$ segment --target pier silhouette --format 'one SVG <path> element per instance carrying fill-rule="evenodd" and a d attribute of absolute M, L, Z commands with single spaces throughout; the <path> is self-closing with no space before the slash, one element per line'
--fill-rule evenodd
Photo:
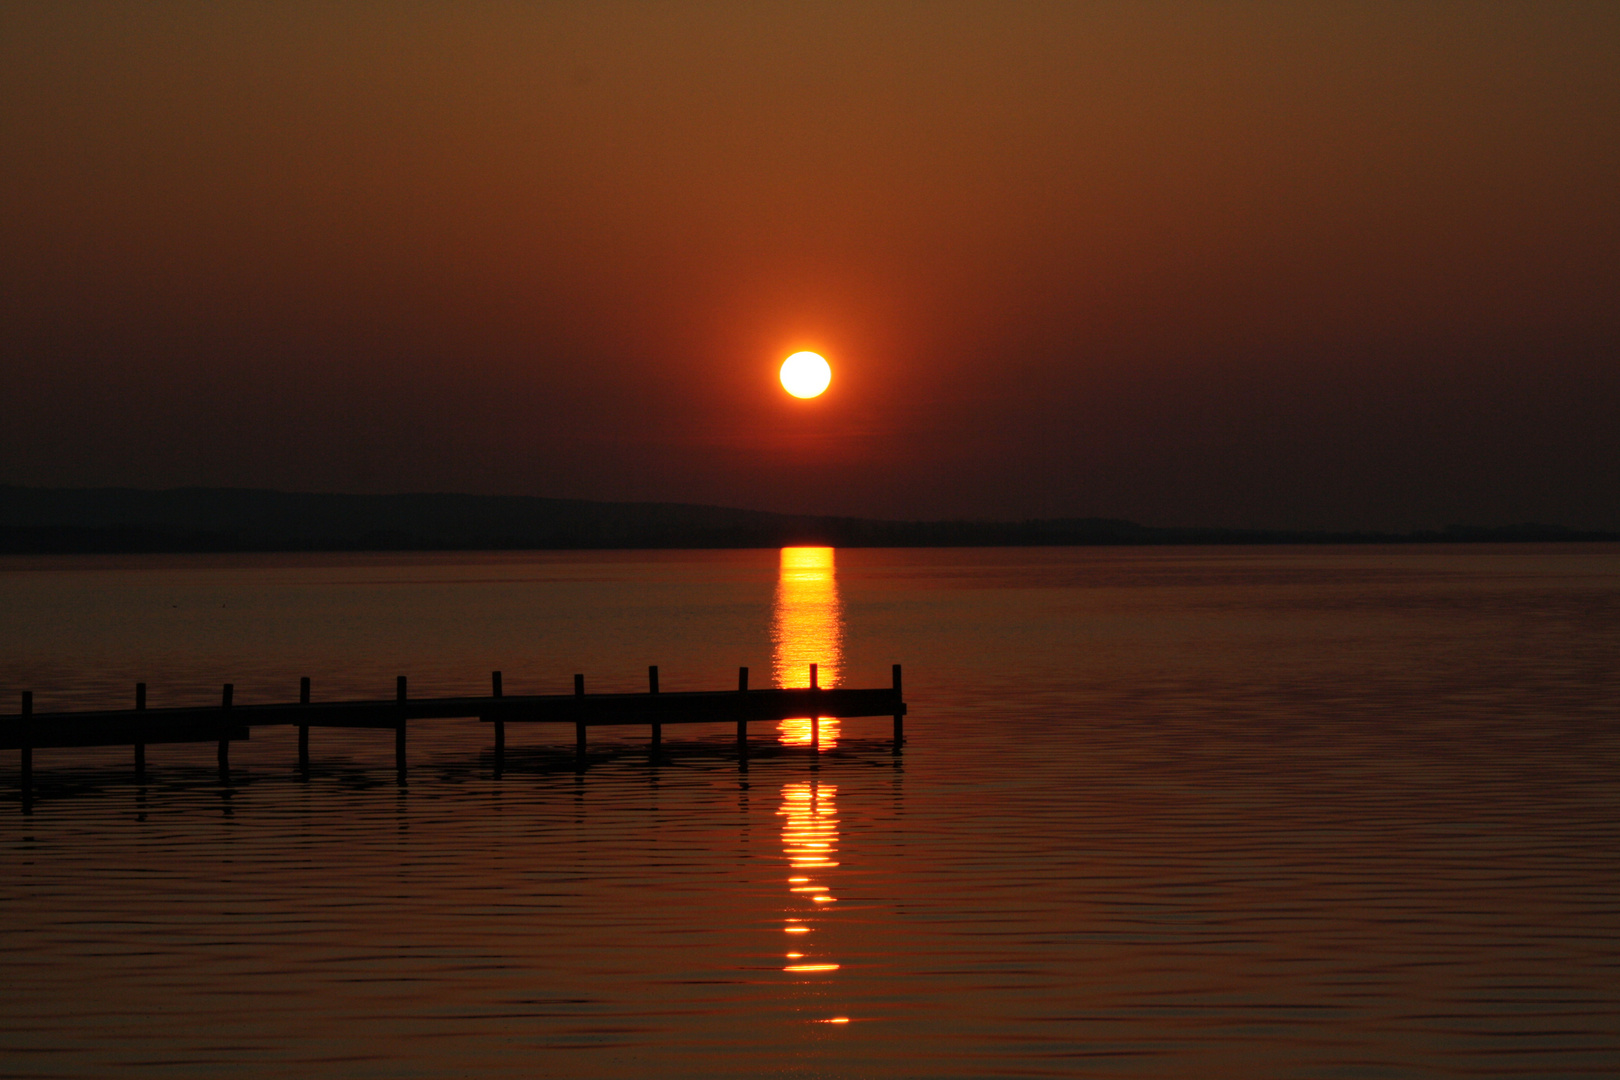
<path fill-rule="evenodd" d="M 297 726 L 299 768 L 308 774 L 312 728 L 366 728 L 393 732 L 396 770 L 403 779 L 407 766 L 407 735 L 412 721 L 476 718 L 493 726 L 495 772 L 501 774 L 509 724 L 549 724 L 574 727 L 577 762 L 584 766 L 591 727 L 647 726 L 653 753 L 658 753 L 665 724 L 735 723 L 738 754 L 747 757 L 749 724 L 810 717 L 810 748 L 819 751 L 819 718 L 892 717 L 894 753 L 903 748 L 905 707 L 900 664 L 893 664 L 890 688 L 821 688 L 816 664 L 809 664 L 809 687 L 749 689 L 747 667 L 740 668 L 736 690 L 660 692 L 657 666 L 648 667 L 648 692 L 586 694 L 584 674 L 575 674 L 572 695 L 504 695 L 501 671 L 492 672 L 490 696 L 411 698 L 406 676 L 398 676 L 393 699 L 314 701 L 309 678 L 301 679 L 299 702 L 237 705 L 232 684 L 223 684 L 219 705 L 148 708 L 145 683 L 137 684 L 133 710 L 35 712 L 32 692 L 22 692 L 19 713 L 0 716 L 0 749 L 19 751 L 20 782 L 25 810 L 32 800 L 34 750 L 131 746 L 137 778 L 146 776 L 148 745 L 216 743 L 220 779 L 228 779 L 230 743 L 250 739 L 253 727 Z"/>

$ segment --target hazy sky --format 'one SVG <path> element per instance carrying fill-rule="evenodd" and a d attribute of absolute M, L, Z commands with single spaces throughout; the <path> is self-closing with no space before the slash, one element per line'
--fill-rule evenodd
<path fill-rule="evenodd" d="M 1153 524 L 1368 527 L 1533 521 L 1620 528 L 1620 4 L 1518 4 L 606 4 L 0 4 L 0 483 L 77 486 L 229 485 L 336 491 L 440 490 L 675 501 L 897 517 L 1121 516 Z M 823 399 L 790 400 L 774 379 L 782 357 L 804 347 L 827 354 L 836 375 Z"/>

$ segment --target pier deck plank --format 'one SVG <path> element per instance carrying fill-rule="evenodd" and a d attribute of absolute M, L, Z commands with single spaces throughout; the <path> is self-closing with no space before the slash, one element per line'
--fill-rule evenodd
<path fill-rule="evenodd" d="M 33 712 L 25 741 L 21 714 L 0 715 L 0 749 L 130 745 L 246 739 L 252 727 L 276 725 L 352 728 L 396 729 L 403 720 L 469 718 L 510 723 L 555 723 L 591 726 L 697 723 L 763 722 L 802 717 L 844 718 L 905 715 L 906 706 L 898 689 L 809 688 L 614 694 L 428 698 L 276 704 L 251 704 L 135 710 Z"/>

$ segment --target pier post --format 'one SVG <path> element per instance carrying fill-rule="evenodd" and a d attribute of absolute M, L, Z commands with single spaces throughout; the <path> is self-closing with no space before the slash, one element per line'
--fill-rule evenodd
<path fill-rule="evenodd" d="M 407 677 L 401 674 L 396 680 L 396 702 L 398 709 L 395 730 L 395 744 L 396 772 L 402 779 L 406 771 L 406 723 Z"/>
<path fill-rule="evenodd" d="M 497 779 L 501 776 L 504 765 L 505 737 L 505 727 L 504 714 L 498 712 L 493 716 L 494 732 L 494 774 Z M 491 673 L 492 685 L 492 696 L 497 699 L 503 696 L 502 672 L 497 670 Z"/>
<path fill-rule="evenodd" d="M 819 716 L 813 714 L 810 720 L 811 746 L 813 751 L 819 752 Z M 818 690 L 818 664 L 810 663 L 810 690 Z"/>
<path fill-rule="evenodd" d="M 739 755 L 746 756 L 747 748 L 747 720 L 745 714 L 737 722 L 737 744 Z M 748 681 L 749 669 L 745 666 L 739 667 L 738 692 L 746 692 L 748 688 Z"/>
<path fill-rule="evenodd" d="M 661 723 L 654 719 L 651 725 L 651 754 L 656 758 L 661 749 Z M 649 693 L 655 695 L 659 693 L 659 686 L 658 667 L 650 664 L 648 669 L 649 681 Z"/>
<path fill-rule="evenodd" d="M 138 717 L 135 724 L 134 768 L 137 781 L 144 781 L 146 766 L 146 746 L 144 742 L 144 725 Z M 139 681 L 136 685 L 136 701 L 135 708 L 137 712 L 144 712 L 147 704 L 147 684 Z"/>
<path fill-rule="evenodd" d="M 896 713 L 893 717 L 893 740 L 892 753 L 900 754 L 904 740 L 903 713 Z M 902 666 L 897 663 L 892 666 L 893 688 L 897 702 L 903 701 L 902 680 Z"/>
<path fill-rule="evenodd" d="M 582 699 L 579 703 L 580 709 L 576 719 L 576 752 L 577 764 L 583 766 L 585 758 L 587 745 L 586 726 L 584 715 L 584 704 Z M 574 691 L 576 698 L 583 699 L 585 693 L 584 686 L 584 675 L 577 672 L 574 676 Z"/>
<path fill-rule="evenodd" d="M 25 812 L 31 810 L 32 796 L 32 727 L 33 695 L 32 691 L 22 691 L 21 696 L 20 731 L 20 774 L 23 808 Z"/>
<path fill-rule="evenodd" d="M 309 772 L 309 724 L 298 724 L 298 767 L 301 775 L 307 779 Z M 311 681 L 309 677 L 301 677 L 299 704 L 304 707 L 309 707 L 311 700 Z"/>
<path fill-rule="evenodd" d="M 222 702 L 217 750 L 217 762 L 221 782 L 228 780 L 229 772 L 229 729 L 234 690 L 234 684 L 228 683 L 223 685 Z"/>

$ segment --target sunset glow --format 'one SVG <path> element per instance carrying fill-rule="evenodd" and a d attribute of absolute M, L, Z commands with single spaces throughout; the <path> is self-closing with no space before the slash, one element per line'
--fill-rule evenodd
<path fill-rule="evenodd" d="M 1537 522 L 1604 531 L 1620 528 L 1620 325 L 1616 151 L 1620 6 L 1587 0 L 1542 3 L 1036 4 L 863 5 L 848 24 L 835 5 L 568 4 L 151 4 L 22 3 L 0 7 L 7 161 L 0 331 L 8 401 L 0 485 L 72 489 L 256 488 L 298 493 L 479 492 L 592 501 L 647 501 L 915 521 L 1119 520 L 1239 529 L 1374 531 Z M 365 527 L 450 544 L 409 522 Z M 551 539 L 469 528 L 466 535 L 548 545 Z M 279 543 L 263 523 L 247 545 Z M 175 537 L 233 529 L 199 523 Z"/>
<path fill-rule="evenodd" d="M 816 352 L 803 351 L 789 355 L 780 367 L 779 378 L 784 388 L 793 396 L 804 399 L 817 397 L 826 390 L 831 380 L 831 368 L 827 361 Z"/>
<path fill-rule="evenodd" d="M 1620 1075 L 1620 0 L 1386 0 L 845 3 L 0 0 L 0 387 L 0 832 L 3 1079 L 147 1074 L 647 1078 L 1130 1076 L 1137 1080 Z"/>

